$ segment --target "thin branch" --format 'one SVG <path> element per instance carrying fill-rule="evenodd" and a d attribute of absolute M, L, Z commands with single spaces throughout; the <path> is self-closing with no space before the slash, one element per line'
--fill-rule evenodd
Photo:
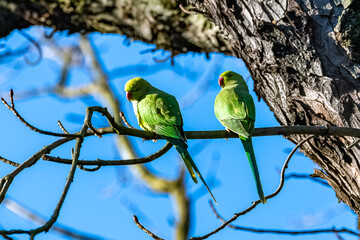
<path fill-rule="evenodd" d="M 33 165 L 45 154 L 49 153 L 49 152 L 63 144 L 73 140 L 77 138 L 73 137 L 67 137 L 58 140 L 44 147 L 39 151 L 33 155 L 14 170 L 9 174 L 0 179 L 0 203 L 2 202 L 9 187 L 15 177 L 21 172 L 25 169 Z M 109 128 L 103 128 L 97 130 L 103 135 L 106 134 L 115 133 L 112 128 L 107 127 Z M 88 130 L 85 134 L 85 137 L 94 135 L 94 133 L 93 132 Z"/>
<path fill-rule="evenodd" d="M 310 174 L 304 174 L 294 173 L 290 173 L 285 176 L 285 180 L 292 179 L 292 178 L 299 179 L 308 179 L 312 181 L 320 184 L 327 187 L 330 187 L 330 185 L 326 182 L 325 181 L 313 176 Z"/>
<path fill-rule="evenodd" d="M 135 216 L 137 215 L 133 215 L 133 219 L 136 224 L 140 229 L 144 231 L 154 239 L 159 240 L 165 240 L 163 239 L 158 237 L 154 234 L 148 230 L 142 225 L 140 223 L 138 220 L 139 219 Z"/>
<path fill-rule="evenodd" d="M 61 130 L 66 134 L 70 134 L 64 127 L 60 121 L 58 121 L 58 124 Z"/>
<path fill-rule="evenodd" d="M 81 170 L 90 172 L 94 172 L 100 169 L 101 167 L 102 166 L 97 166 L 93 168 L 87 168 L 82 165 L 77 164 L 79 165 L 78 166 Z"/>
<path fill-rule="evenodd" d="M 325 127 L 319 126 L 283 126 L 279 127 L 275 127 L 255 128 L 252 137 L 281 135 L 285 136 L 292 135 L 309 135 L 334 136 L 347 136 L 360 138 L 360 129 L 356 128 L 352 128 L 329 126 Z M 209 131 L 185 131 L 186 139 L 217 139 L 234 138 L 238 138 L 238 135 L 232 132 L 228 132 L 225 130 L 213 130 Z M 154 139 L 161 139 L 161 137 L 154 133 L 137 129 L 133 129 L 122 126 L 117 124 L 113 126 L 120 135 L 125 135 L 143 138 L 147 140 Z"/>
<path fill-rule="evenodd" d="M 73 180 L 82 144 L 87 133 L 87 122 L 89 122 L 89 116 L 88 111 L 85 117 L 84 124 L 79 134 L 82 137 L 76 139 L 75 149 L 72 154 L 73 160 L 64 188 L 57 205 L 52 215 L 48 221 L 42 226 L 38 228 L 32 230 L 26 231 L 20 230 L 0 231 L 0 235 L 8 235 L 20 233 L 26 233 L 30 235 L 30 240 L 34 239 L 36 235 L 42 232 L 46 232 L 50 229 L 57 219 L 61 208 L 65 199 L 71 184 Z M 0 190 L 1 188 L 0 197 L 0 203 L 4 198 L 6 192 L 14 177 L 26 167 L 30 166 L 36 162 L 42 155 L 49 151 L 48 147 L 44 147 L 43 149 L 22 164 L 11 173 L 3 178 L 2 177 L 1 181 Z M 72 140 L 73 138 L 68 137 L 62 139 L 64 142 Z M 55 142 L 61 142 L 59 140 Z"/>
<path fill-rule="evenodd" d="M 243 231 L 259 233 L 271 234 L 292 235 L 297 235 L 314 234 L 333 233 L 337 234 L 338 233 L 347 233 L 354 236 L 360 236 L 360 234 L 352 230 L 347 228 L 343 228 L 339 229 L 333 227 L 333 228 L 314 229 L 312 230 L 291 230 L 269 229 L 264 229 L 248 227 L 240 226 L 229 224 L 228 227 L 230 227 L 234 229 Z M 226 221 L 219 213 L 216 209 L 211 201 L 209 201 L 211 207 L 213 211 L 217 218 L 224 222 Z"/>
<path fill-rule="evenodd" d="M 8 240 L 12 240 L 14 239 L 4 234 L 0 234 L 4 239 Z"/>
<path fill-rule="evenodd" d="M 339 240 L 344 240 L 344 238 L 342 238 L 338 232 L 333 233 L 335 234 L 335 235 L 338 239 Z"/>
<path fill-rule="evenodd" d="M 80 133 L 81 138 L 76 139 L 75 149 L 72 153 L 73 162 L 72 163 L 69 174 L 68 175 L 67 180 L 60 198 L 56 207 L 51 217 L 48 222 L 47 222 L 42 226 L 36 229 L 32 230 L 30 230 L 30 240 L 34 239 L 36 235 L 42 232 L 46 232 L 50 229 L 57 219 L 59 215 L 62 206 L 66 197 L 71 184 L 73 181 L 77 163 L 84 138 L 85 135 L 88 127 L 87 126 L 87 122 L 89 122 L 91 117 L 88 113 L 85 117 L 84 123 Z"/>
<path fill-rule="evenodd" d="M 77 164 L 80 165 L 84 166 L 82 165 L 110 166 L 127 165 L 142 164 L 150 162 L 162 156 L 171 149 L 172 145 L 168 142 L 158 151 L 157 152 L 145 157 L 132 159 L 122 160 L 99 160 L 101 159 L 95 160 L 79 160 Z M 66 164 L 70 164 L 73 162 L 69 159 L 63 159 L 58 157 L 54 157 L 47 155 L 43 155 L 43 160 Z"/>
<path fill-rule="evenodd" d="M 315 135 L 311 135 L 313 136 L 310 136 L 298 143 L 288 156 L 283 165 L 281 173 L 279 186 L 275 192 L 267 196 L 266 195 L 266 200 L 268 200 L 276 196 L 281 190 L 284 184 L 285 180 L 285 171 L 291 158 L 297 150 L 303 144 L 308 141 L 312 138 L 316 136 Z M 258 200 L 254 201 L 251 206 L 241 212 L 235 213 L 233 217 L 226 221 L 221 225 L 217 228 L 211 232 L 203 236 L 199 237 L 192 237 L 189 239 L 196 240 L 205 239 L 214 234 L 218 232 L 227 226 L 232 222 L 234 221 L 240 216 L 244 215 L 252 210 L 262 201 Z"/>
<path fill-rule="evenodd" d="M 39 54 L 38 58 L 35 60 L 37 61 L 31 62 L 29 59 L 25 54 L 24 58 L 26 63 L 30 65 L 37 65 L 41 61 L 43 54 L 42 49 L 39 43 L 33 38 L 30 35 L 23 31 L 19 31 L 20 34 L 34 45 L 37 50 Z"/>
<path fill-rule="evenodd" d="M 128 122 L 123 112 L 121 111 L 120 110 L 119 114 L 123 121 L 125 125 L 129 128 L 130 128 L 134 129 L 135 128 L 131 126 Z"/>
<path fill-rule="evenodd" d="M 76 137 L 76 138 L 80 137 L 79 135 L 75 134 L 65 134 L 55 133 L 47 131 L 41 130 L 35 127 L 29 123 L 19 114 L 15 108 L 14 102 L 13 99 L 14 94 L 12 88 L 10 91 L 10 97 L 11 107 L 2 97 L 1 100 L 6 107 L 13 112 L 16 117 L 26 126 L 33 131 L 38 132 L 38 133 L 52 136 L 63 137 Z"/>
<path fill-rule="evenodd" d="M 295 134 L 299 135 L 304 134 L 310 134 L 326 136 L 348 136 L 360 138 L 360 129 L 330 126 L 323 127 L 313 126 L 283 126 L 281 127 L 276 127 L 258 128 L 254 129 L 252 136 L 260 136 L 283 135 L 285 136 Z M 106 117 L 110 125 L 116 130 L 119 135 L 126 135 L 144 138 L 145 139 L 161 139 L 161 137 L 154 133 L 137 129 L 125 127 L 116 123 L 114 117 L 110 114 L 106 108 L 95 106 L 86 109 L 91 112 L 95 111 L 101 113 Z M 238 138 L 238 135 L 234 133 L 221 130 L 217 130 L 213 131 L 186 131 L 185 133 L 188 139 L 205 139 L 234 138 Z M 60 137 L 72 137 L 79 138 L 79 134 L 62 134 L 41 130 L 33 126 L 23 119 L 16 109 L 13 100 L 13 92 L 11 89 L 10 93 L 11 107 L 2 97 L 1 99 L 7 108 L 12 111 L 17 118 L 32 130 L 42 134 Z M 91 125 L 91 118 L 87 123 L 90 128 L 99 136 L 102 135 Z"/>
<path fill-rule="evenodd" d="M 20 164 L 4 158 L 0 156 L 0 161 L 1 161 L 10 165 L 16 167 L 20 166 Z"/>
<path fill-rule="evenodd" d="M 3 203 L 8 209 L 21 217 L 29 220 L 35 223 L 43 225 L 46 222 L 44 218 L 33 212 L 16 202 L 7 198 L 6 198 Z M 87 240 L 97 240 L 102 239 L 101 237 L 93 236 L 89 234 L 85 233 L 80 233 L 75 230 L 68 227 L 57 225 L 55 225 L 50 229 L 61 234 L 70 237 L 74 239 Z M 7 235 L 2 235 L 5 236 Z"/>

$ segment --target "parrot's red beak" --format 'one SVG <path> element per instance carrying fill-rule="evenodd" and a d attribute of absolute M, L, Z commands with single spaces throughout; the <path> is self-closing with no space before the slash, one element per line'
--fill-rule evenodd
<path fill-rule="evenodd" d="M 130 102 L 132 98 L 132 93 L 130 92 L 126 92 L 126 97 Z"/>
<path fill-rule="evenodd" d="M 221 76 L 220 75 L 218 82 L 221 87 L 225 86 L 224 85 L 224 78 Z"/>

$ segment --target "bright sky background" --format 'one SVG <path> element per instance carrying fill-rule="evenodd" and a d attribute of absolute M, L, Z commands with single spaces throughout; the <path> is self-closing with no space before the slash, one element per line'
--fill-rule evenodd
<path fill-rule="evenodd" d="M 121 100 L 122 108 L 131 125 L 138 128 L 131 104 L 126 100 L 123 86 L 128 79 L 138 76 L 145 78 L 153 85 L 175 96 L 181 105 L 184 122 L 184 130 L 213 130 L 224 129 L 212 113 L 215 96 L 220 90 L 217 81 L 219 74 L 227 70 L 233 70 L 247 78 L 249 73 L 241 60 L 217 54 L 210 54 L 211 59 L 207 61 L 203 55 L 189 53 L 175 58 L 175 66 L 171 66 L 170 61 L 158 63 L 153 60 L 154 55 L 161 60 L 170 54 L 166 52 L 140 54 L 140 52 L 153 47 L 139 42 L 124 44 L 125 37 L 116 35 L 91 34 L 90 38 L 99 52 L 116 94 Z M 152 239 L 138 228 L 132 220 L 133 213 L 137 215 L 141 223 L 160 237 L 170 240 L 173 236 L 173 224 L 176 218 L 171 199 L 164 195 L 151 192 L 137 177 L 132 175 L 130 167 L 104 167 L 95 172 L 85 172 L 78 169 L 56 224 L 62 225 L 107 239 Z M 310 181 L 293 179 L 286 182 L 280 194 L 237 220 L 233 224 L 251 227 L 296 230 L 335 227 L 356 229 L 356 217 L 344 203 L 339 204 L 333 190 Z M 258 198 L 253 178 L 240 139 L 220 140 L 189 140 L 189 151 L 203 175 L 207 180 L 218 202 L 217 209 L 227 219 L 246 208 Z M 15 178 L 6 196 L 48 219 L 51 215 L 63 189 L 70 166 L 41 161 L 25 170 Z M 26 120 L 40 129 L 60 132 L 57 121 L 61 121 L 68 131 L 75 132 L 80 130 L 86 107 L 94 105 L 106 106 L 104 101 L 97 96 L 80 100 L 59 98 L 54 93 L 15 101 L 16 108 Z M 37 66 L 27 65 L 22 57 L 0 63 L 0 95 L 9 100 L 7 93 L 12 87 L 16 96 L 27 90 L 55 85 L 60 75 L 61 61 L 48 44 L 43 44 L 44 57 Z M 0 104 L 0 156 L 20 163 L 58 138 L 41 135 L 26 128 L 5 106 Z M 276 190 L 279 183 L 279 172 L 293 144 L 281 136 L 254 137 L 253 141 L 263 186 L 266 196 Z M 191 210 L 193 214 L 190 236 L 204 235 L 221 224 L 207 203 L 211 198 L 202 184 L 194 184 L 187 173 L 187 190 L 193 200 Z M 112 135 L 101 138 L 96 137 L 86 138 L 79 159 L 120 159 Z M 313 240 L 338 239 L 334 234 L 292 236 L 249 233 L 226 228 L 208 239 L 245 239 L 249 240 L 292 239 Z M 171 149 L 166 155 L 146 165 L 162 177 L 175 178 L 179 168 L 182 164 L 175 150 Z M 20 217 L 2 204 L 0 208 L 0 229 L 32 229 L 39 226 Z M 253 81 L 249 77 L 248 84 L 256 106 L 256 127 L 280 126 L 263 101 L 258 101 L 253 89 Z M 291 161 L 287 172 L 312 173 L 317 166 L 303 154 L 296 154 Z M 159 150 L 166 143 L 161 140 L 156 143 L 135 138 L 130 138 L 141 157 Z M 91 78 L 90 63 L 85 59 L 88 68 L 77 67 L 71 68 L 71 85 L 76 86 L 87 83 Z M 5 39 L 0 39 L 0 52 L 7 48 L 14 49 L 30 43 L 16 31 Z M 62 47 L 78 43 L 79 36 L 56 33 L 54 38 Z M 71 149 L 76 142 L 71 142 L 54 151 L 51 155 L 69 158 Z M 44 32 L 51 30 L 38 27 L 25 31 L 36 39 L 40 39 Z M 15 168 L 0 161 L 0 177 L 5 176 Z M 35 239 L 68 239 L 51 232 L 40 235 Z M 106 123 L 100 116 L 95 116 L 95 124 L 103 127 Z M 34 48 L 28 56 L 31 61 L 38 57 Z M 27 235 L 17 235 L 14 239 L 28 239 Z M 340 234 L 346 239 L 356 239 L 350 235 Z"/>

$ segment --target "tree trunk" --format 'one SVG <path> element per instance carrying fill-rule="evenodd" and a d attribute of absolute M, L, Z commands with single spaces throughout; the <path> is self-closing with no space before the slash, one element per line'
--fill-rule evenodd
<path fill-rule="evenodd" d="M 236 56 L 244 60 L 255 82 L 255 90 L 259 98 L 263 98 L 279 122 L 283 125 L 331 125 L 360 128 L 360 114 L 359 110 L 360 98 L 359 92 L 360 86 L 359 42 L 360 38 L 360 1 L 336 1 L 330 0 L 308 1 L 289 1 L 283 0 L 261 1 L 248 0 L 236 1 L 201 1 L 189 0 L 189 4 L 194 4 L 198 10 L 205 12 L 224 32 Z M 360 164 L 358 159 L 360 155 L 359 145 L 349 148 L 345 148 L 358 139 L 343 137 L 317 137 L 301 149 L 322 168 L 324 172 L 316 171 L 317 176 L 326 179 L 335 191 L 339 200 L 344 202 L 348 205 L 359 215 L 360 211 Z M 298 142 L 306 136 L 288 136 L 291 141 Z"/>
<path fill-rule="evenodd" d="M 360 98 L 360 2 L 355 0 L 222 0 L 211 1 L 207 0 L 156 1 L 104 0 L 51 1 L 21 2 L 6 0 L 0 2 L 0 37 L 5 36 L 15 29 L 35 25 L 43 25 L 52 27 L 56 30 L 69 30 L 69 32 L 96 32 L 125 34 L 130 38 L 156 44 L 156 48 L 168 50 L 174 55 L 190 51 L 197 52 L 221 52 L 238 57 L 244 60 L 255 82 L 255 90 L 259 98 L 263 98 L 281 125 L 331 125 L 360 128 L 360 114 L 359 110 Z M 358 145 L 348 148 L 356 139 L 345 137 L 317 137 L 301 149 L 324 170 L 315 172 L 317 176 L 327 180 L 335 191 L 339 200 L 344 202 L 360 215 L 360 164 L 358 160 L 360 149 Z M 299 142 L 305 136 L 287 136 L 292 142 Z M 209 22 L 203 16 L 214 22 Z"/>

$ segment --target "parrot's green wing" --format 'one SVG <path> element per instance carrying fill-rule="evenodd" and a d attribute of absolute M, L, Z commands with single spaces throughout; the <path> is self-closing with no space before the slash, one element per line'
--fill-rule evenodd
<path fill-rule="evenodd" d="M 183 123 L 181 114 L 179 106 L 176 100 L 173 96 L 159 90 L 155 91 L 155 90 L 150 94 L 149 94 L 137 104 L 137 109 L 140 126 L 144 129 L 155 132 L 159 135 L 161 135 L 173 138 L 179 138 L 185 140 L 183 135 L 182 128 Z"/>
<path fill-rule="evenodd" d="M 255 116 L 255 106 L 252 98 L 246 89 L 240 85 L 222 89 L 215 99 L 214 111 L 217 118 L 225 127 L 238 134 L 242 142 L 251 168 L 255 181 L 259 197 L 262 203 L 266 203 L 266 201 L 261 184 L 260 177 L 252 144 L 251 134 L 254 128 Z"/>
<path fill-rule="evenodd" d="M 251 135 L 254 127 L 255 115 L 255 108 L 253 100 L 251 96 L 247 91 L 243 91 L 240 87 L 234 87 L 232 88 L 224 88 L 217 96 L 215 100 L 215 104 L 214 108 L 215 114 L 217 118 L 225 127 L 238 134 L 240 137 L 247 138 Z"/>
<path fill-rule="evenodd" d="M 183 122 L 179 106 L 175 97 L 155 88 L 151 93 L 146 95 L 146 97 L 137 103 L 137 115 L 139 123 L 142 128 L 156 133 L 174 145 L 176 149 L 182 158 L 194 182 L 197 183 L 195 171 L 202 181 L 216 203 L 216 201 L 214 197 L 206 183 L 187 150 L 186 138 L 182 126 L 183 126 Z"/>

